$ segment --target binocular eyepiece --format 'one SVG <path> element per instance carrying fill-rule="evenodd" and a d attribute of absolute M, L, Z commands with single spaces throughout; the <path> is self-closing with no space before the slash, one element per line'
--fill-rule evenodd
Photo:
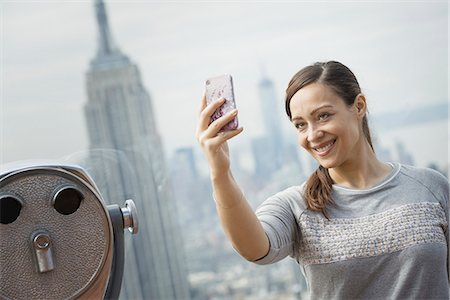
<path fill-rule="evenodd" d="M 116 204 L 106 206 L 93 180 L 81 167 L 66 165 L 35 165 L 9 169 L 0 173 L 0 264 L 2 268 L 0 275 L 0 299 L 82 299 L 87 298 L 104 299 L 118 298 L 121 286 L 124 264 L 124 230 L 128 229 L 134 235 L 139 230 L 136 206 L 132 200 L 126 200 L 123 208 Z"/>

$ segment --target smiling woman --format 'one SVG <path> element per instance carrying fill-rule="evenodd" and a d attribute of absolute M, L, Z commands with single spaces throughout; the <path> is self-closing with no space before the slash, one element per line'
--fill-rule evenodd
<path fill-rule="evenodd" d="M 305 183 L 285 189 L 264 201 L 254 213 L 231 173 L 227 141 L 242 132 L 242 128 L 219 134 L 219 130 L 235 116 L 226 115 L 209 124 L 210 117 L 221 104 L 219 100 L 207 106 L 204 100 L 197 129 L 197 137 L 208 161 L 217 209 L 222 225 L 234 247 L 243 257 L 258 264 L 271 264 L 291 255 L 298 263 L 307 281 L 311 299 L 449 299 L 449 222 L 449 183 L 446 178 L 434 170 L 414 167 L 393 162 L 382 162 L 375 154 L 368 125 L 366 97 L 362 94 L 357 79 L 350 69 L 335 60 L 308 66 L 300 70 L 291 80 L 286 91 L 286 112 L 297 130 L 299 143 L 320 165 Z"/>
<path fill-rule="evenodd" d="M 317 63 L 301 70 L 293 77 L 288 86 L 286 94 L 286 112 L 298 131 L 299 143 L 306 150 L 319 162 L 320 166 L 307 182 L 305 189 L 305 198 L 309 208 L 320 211 L 326 215 L 326 205 L 331 199 L 331 187 L 333 183 L 345 184 L 362 187 L 375 183 L 388 174 L 390 168 L 376 159 L 368 125 L 366 100 L 355 76 L 347 67 L 337 62 L 327 62 L 325 63 Z M 353 169 L 360 160 L 368 161 L 372 168 L 373 175 L 363 178 L 362 182 L 355 182 L 355 179 L 345 182 L 346 178 L 338 178 L 338 173 L 346 173 L 346 171 L 340 172 L 343 168 Z M 329 170 L 335 173 L 334 181 L 330 176 Z"/>

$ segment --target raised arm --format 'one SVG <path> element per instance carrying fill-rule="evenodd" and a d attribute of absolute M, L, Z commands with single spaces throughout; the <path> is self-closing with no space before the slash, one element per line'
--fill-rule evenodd
<path fill-rule="evenodd" d="M 207 106 L 205 97 L 203 96 L 196 135 L 197 139 L 201 146 L 210 167 L 210 174 L 216 206 L 219 218 L 225 232 L 235 249 L 245 258 L 250 261 L 254 261 L 266 255 L 269 250 L 269 242 L 261 224 L 250 206 L 246 200 L 244 195 L 232 175 L 230 164 L 229 152 L 227 141 L 242 132 L 242 128 L 230 131 L 220 132 L 220 129 L 234 118 L 238 114 L 236 109 L 209 124 L 210 119 L 215 110 L 223 104 L 223 98 Z"/>

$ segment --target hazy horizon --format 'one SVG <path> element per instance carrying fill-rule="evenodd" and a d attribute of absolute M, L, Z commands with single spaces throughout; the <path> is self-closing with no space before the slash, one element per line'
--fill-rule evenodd
<path fill-rule="evenodd" d="M 292 130 L 282 113 L 284 89 L 291 76 L 300 68 L 315 61 L 338 60 L 349 66 L 355 73 L 367 98 L 370 112 L 374 116 L 448 102 L 448 5 L 446 1 L 422 2 L 297 2 L 203 2 L 105 1 L 110 27 L 117 46 L 140 68 L 145 86 L 152 98 L 156 120 L 168 157 L 179 147 L 193 146 L 198 149 L 194 135 L 197 115 L 205 78 L 222 73 L 233 73 L 240 121 L 245 130 L 231 145 L 237 148 L 264 133 L 259 110 L 257 85 L 263 73 L 274 82 L 280 104 L 278 108 L 283 128 L 292 135 Z M 2 1 L 1 5 L 1 45 L 1 163 L 32 158 L 58 158 L 89 148 L 83 110 L 87 97 L 85 91 L 85 74 L 97 50 L 97 28 L 93 1 Z M 398 140 L 405 144 L 421 166 L 434 162 L 448 164 L 448 121 L 442 120 L 396 129 L 388 132 L 374 128 L 384 147 L 392 148 Z"/>

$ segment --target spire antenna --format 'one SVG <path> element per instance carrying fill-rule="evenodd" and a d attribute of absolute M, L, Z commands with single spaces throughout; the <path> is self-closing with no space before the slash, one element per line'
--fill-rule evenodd
<path fill-rule="evenodd" d="M 109 27 L 108 20 L 105 7 L 103 0 L 95 0 L 96 16 L 98 25 L 99 35 L 99 41 L 98 56 L 108 56 L 117 52 L 118 52 L 114 44 L 111 33 Z"/>

